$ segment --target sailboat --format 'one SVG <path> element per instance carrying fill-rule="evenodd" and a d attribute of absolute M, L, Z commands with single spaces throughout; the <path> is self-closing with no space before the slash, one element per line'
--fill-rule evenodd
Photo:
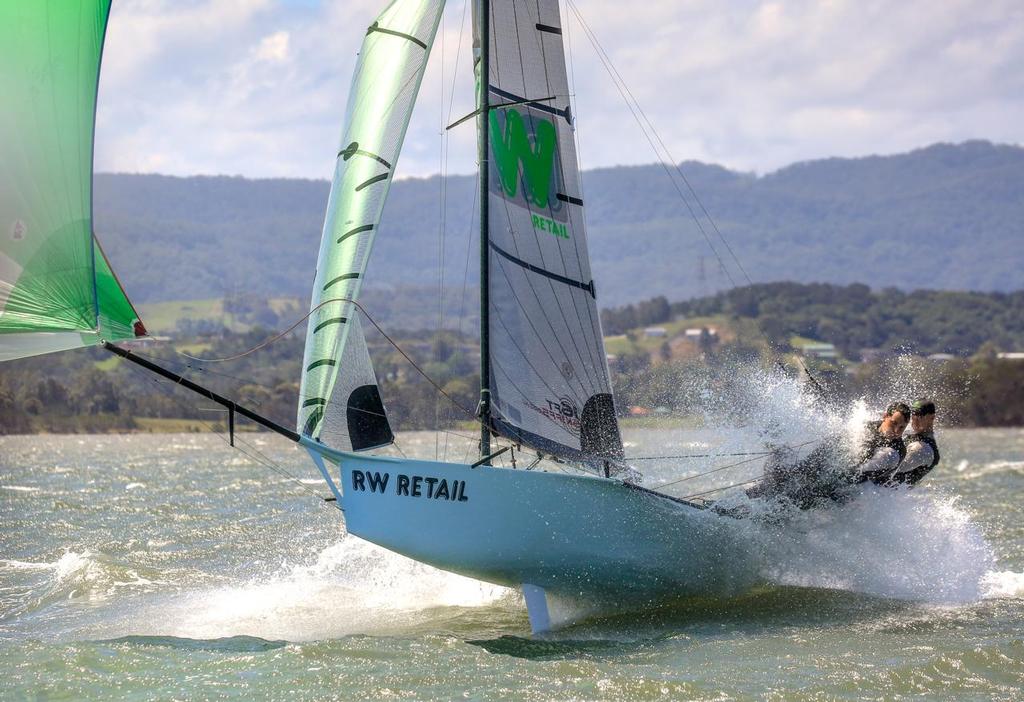
<path fill-rule="evenodd" d="M 473 7 L 476 110 L 464 119 L 476 123 L 479 159 L 481 342 L 478 461 L 457 463 L 398 458 L 374 453 L 394 440 L 361 326 L 358 300 L 405 135 L 445 4 L 440 0 L 393 0 L 366 29 L 354 74 L 327 207 L 311 300 L 295 429 L 286 427 L 143 358 L 121 342 L 145 338 L 147 332 L 98 246 L 91 213 L 92 145 L 99 66 L 111 0 L 76 3 L 42 0 L 30 3 L 0 2 L 3 104 L 0 110 L 0 360 L 95 344 L 225 406 L 232 426 L 237 413 L 305 447 L 343 513 L 348 533 L 433 566 L 496 584 L 522 588 L 532 630 L 544 632 L 572 618 L 561 602 L 578 602 L 591 611 L 744 585 L 722 555 L 742 551 L 741 535 L 713 511 L 630 482 L 614 406 L 588 249 L 574 133 L 577 118 L 570 104 L 558 0 L 476 0 Z M 494 437 L 581 469 L 577 472 L 495 466 Z"/>

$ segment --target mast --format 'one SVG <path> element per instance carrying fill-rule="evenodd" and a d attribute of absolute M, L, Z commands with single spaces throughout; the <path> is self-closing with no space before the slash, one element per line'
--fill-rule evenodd
<path fill-rule="evenodd" d="M 480 456 L 487 457 L 491 455 L 490 440 L 491 411 L 490 406 L 489 290 L 489 244 L 488 229 L 489 207 L 489 136 L 488 129 L 489 107 L 489 74 L 490 0 L 480 0 L 480 10 L 478 14 L 480 45 L 478 84 L 479 125 L 478 132 L 479 199 L 480 205 L 480 386 L 479 415 L 481 423 Z M 484 464 L 490 465 L 489 457 Z"/>

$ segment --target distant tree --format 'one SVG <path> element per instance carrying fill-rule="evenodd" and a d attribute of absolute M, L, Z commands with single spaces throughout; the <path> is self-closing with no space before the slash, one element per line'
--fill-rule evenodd
<path fill-rule="evenodd" d="M 667 300 L 664 296 L 659 296 L 636 305 L 635 321 L 638 326 L 646 326 L 668 322 L 671 318 L 671 308 Z"/>
<path fill-rule="evenodd" d="M 101 413 L 117 414 L 120 409 L 118 395 L 112 382 L 106 374 L 96 369 L 90 369 L 82 379 L 82 384 L 77 388 L 72 400 L 81 413 L 93 415 Z"/>
<path fill-rule="evenodd" d="M 970 379 L 970 392 L 964 396 L 958 407 L 960 418 L 964 424 L 974 426 L 1024 426 L 1024 366 L 1024 362 L 996 359 L 977 358 L 970 366 L 968 372 Z"/>

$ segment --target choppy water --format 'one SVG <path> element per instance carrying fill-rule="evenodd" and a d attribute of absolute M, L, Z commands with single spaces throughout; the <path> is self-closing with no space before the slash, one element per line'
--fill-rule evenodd
<path fill-rule="evenodd" d="M 11 437 L 0 441 L 0 699 L 582 699 L 891 698 L 922 693 L 943 698 L 1021 699 L 1024 690 L 1024 430 L 973 430 L 942 433 L 943 462 L 924 490 L 871 496 L 839 511 L 808 514 L 795 522 L 751 531 L 752 551 L 721 556 L 760 573 L 760 584 L 740 596 L 683 600 L 656 611 L 593 620 L 538 640 L 530 637 L 526 613 L 516 592 L 432 570 L 345 535 L 340 513 L 211 436 Z M 720 438 L 696 431 L 640 430 L 625 433 L 631 453 L 648 455 L 726 449 Z M 325 494 L 299 451 L 268 436 L 246 439 L 305 482 L 305 488 Z M 402 436 L 403 449 L 434 457 L 434 435 Z M 653 485 L 682 474 L 677 461 L 647 464 Z"/>

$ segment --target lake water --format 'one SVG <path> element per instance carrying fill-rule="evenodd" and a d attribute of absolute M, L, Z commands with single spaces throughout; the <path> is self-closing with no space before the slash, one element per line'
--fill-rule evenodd
<path fill-rule="evenodd" d="M 750 535 L 760 542 L 758 567 L 762 583 L 739 596 L 686 599 L 653 611 L 592 620 L 541 638 L 532 637 L 518 592 L 446 574 L 345 536 L 342 514 L 310 493 L 327 494 L 303 455 L 287 443 L 265 435 L 242 435 L 245 441 L 275 463 L 272 471 L 209 435 L 0 437 L 0 698 L 9 699 L 670 699 L 890 699 L 912 695 L 964 699 L 1023 699 L 1024 683 L 1024 430 L 960 430 L 941 433 L 943 461 L 921 490 L 868 496 L 841 509 L 805 514 L 794 522 Z M 722 443 L 700 431 L 627 430 L 628 449 L 635 454 L 723 451 Z M 403 451 L 462 459 L 458 437 L 400 436 Z M 645 463 L 652 485 L 730 460 Z M 672 486 L 680 496 L 749 476 L 725 470 L 711 479 Z M 300 486 L 275 470 L 300 477 Z M 736 471 L 757 471 L 756 461 Z"/>

